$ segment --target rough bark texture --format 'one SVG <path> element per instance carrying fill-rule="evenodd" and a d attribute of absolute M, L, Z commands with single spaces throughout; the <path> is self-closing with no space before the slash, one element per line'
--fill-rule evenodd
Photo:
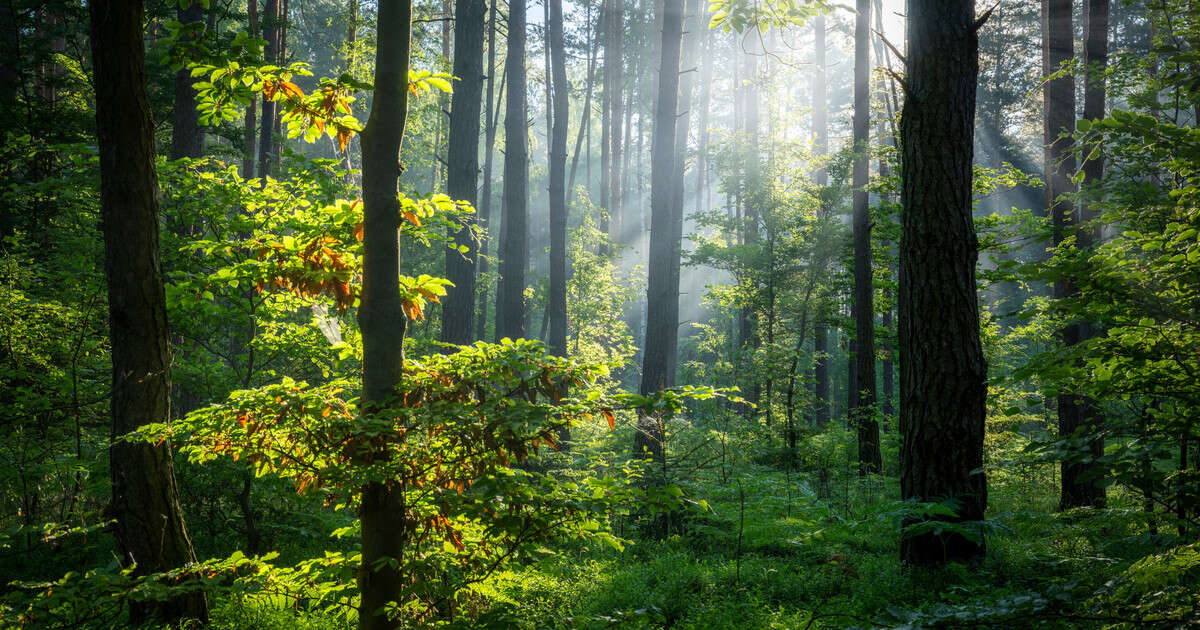
<path fill-rule="evenodd" d="M 813 106 L 814 148 L 815 158 L 823 161 L 814 176 L 815 184 L 819 187 L 828 186 L 828 173 L 823 162 L 828 153 L 828 117 L 826 67 L 826 26 L 824 16 L 818 16 L 814 21 L 814 64 L 816 68 L 813 84 Z M 814 382 L 813 423 L 818 427 L 824 427 L 830 421 L 830 390 L 828 344 L 828 329 L 823 320 L 823 314 L 819 313 L 815 316 L 814 335 Z M 822 219 L 829 219 L 829 209 L 823 204 L 819 211 Z"/>
<path fill-rule="evenodd" d="M 987 502 L 986 476 L 982 471 L 987 369 L 980 342 L 975 275 L 978 244 L 973 224 L 971 194 L 975 98 L 978 69 L 974 0 L 910 0 L 908 15 L 908 58 L 907 93 L 901 120 L 902 198 L 903 208 L 899 296 L 901 476 L 902 498 L 928 502 L 955 500 L 959 521 L 982 520 Z M 939 565 L 951 560 L 974 560 L 984 555 L 984 545 L 953 532 L 925 533 L 902 538 L 901 559 L 910 564 Z"/>
<path fill-rule="evenodd" d="M 400 236 L 399 188 L 400 154 L 407 114 L 412 0 L 381 0 L 378 15 L 378 38 L 375 66 L 375 93 L 367 123 L 361 136 L 363 179 L 364 238 L 363 243 L 363 291 L 358 316 L 363 342 L 363 412 L 369 414 L 385 406 L 403 377 L 403 341 L 407 326 L 399 290 Z M 378 570 L 372 570 L 386 558 L 401 558 L 407 537 L 403 489 L 392 482 L 380 480 L 367 483 L 362 490 L 360 514 L 362 534 L 362 563 L 358 576 L 361 598 L 359 627 L 365 630 L 399 628 L 402 620 L 376 613 L 397 597 L 404 579 L 399 570 L 384 562 Z"/>
<path fill-rule="evenodd" d="M 448 135 L 447 194 L 455 200 L 467 200 L 474 206 L 476 199 L 479 161 L 480 115 L 483 87 L 483 42 L 484 18 L 487 8 L 485 0 L 457 0 L 455 6 L 454 64 L 453 75 L 459 78 L 452 95 Z M 444 342 L 464 345 L 473 341 L 476 279 L 475 260 L 478 254 L 478 242 L 472 237 L 469 223 L 452 236 L 456 243 L 469 248 L 464 254 L 450 249 L 446 255 L 447 278 L 455 285 L 443 300 L 441 337 Z"/>
<path fill-rule="evenodd" d="M 170 355 L 164 291 L 161 274 L 158 234 L 159 226 L 154 129 L 147 93 L 142 36 L 143 4 L 139 2 L 90 1 L 92 58 L 95 75 L 97 132 L 100 158 L 102 227 L 105 241 L 105 271 L 108 284 L 109 326 L 113 362 L 111 411 L 113 443 L 110 448 L 111 499 L 110 514 L 117 520 L 114 528 L 123 564 L 137 563 L 137 573 L 143 575 L 183 566 L 196 560 L 183 516 L 173 469 L 171 445 L 116 440 L 142 425 L 169 421 Z M 130 620 L 136 624 L 153 617 L 170 623 L 183 618 L 207 618 L 207 602 L 201 592 L 162 602 L 132 605 Z"/>
<path fill-rule="evenodd" d="M 528 124 L 526 116 L 526 80 L 525 57 L 526 0 L 514 0 L 510 5 L 508 28 L 506 70 L 508 80 L 505 121 L 504 194 L 499 267 L 500 277 L 497 294 L 496 338 L 519 338 L 525 336 L 526 320 L 524 301 L 525 275 L 529 253 L 528 216 Z"/>
<path fill-rule="evenodd" d="M 1094 121 L 1104 117 L 1106 92 L 1103 73 L 1107 62 L 1109 0 L 1084 0 L 1084 64 L 1085 68 L 1083 118 Z M 1100 484 L 1100 469 L 1094 462 L 1064 462 L 1061 473 L 1060 509 L 1088 506 L 1105 507 L 1106 491 Z M 1100 411 L 1092 400 L 1073 394 L 1065 394 L 1058 397 L 1059 430 L 1061 436 L 1096 434 L 1102 423 Z M 1090 248 L 1099 238 L 1097 230 L 1083 224 L 1096 218 L 1097 212 L 1087 207 L 1086 199 L 1076 207 L 1073 216 L 1055 214 L 1056 244 L 1072 230 L 1076 237 L 1076 246 L 1082 249 Z M 1063 345 L 1071 346 L 1091 338 L 1096 333 L 1088 322 L 1076 322 L 1061 330 Z M 1085 160 L 1082 165 L 1084 191 L 1098 186 L 1103 173 L 1103 157 Z M 1076 455 L 1087 458 L 1099 458 L 1103 453 L 1104 439 L 1091 439 Z M 1078 290 L 1068 280 L 1056 286 L 1056 297 L 1078 296 Z M 1055 12 L 1056 21 L 1051 21 L 1051 39 L 1063 37 L 1055 28 L 1070 27 L 1069 15 L 1064 25 L 1062 17 Z M 1063 173 L 1068 177 L 1073 173 Z"/>
<path fill-rule="evenodd" d="M 567 214 L 565 181 L 566 171 L 566 151 L 569 117 L 569 85 L 567 80 L 563 25 L 562 0 L 548 0 L 550 13 L 549 29 L 553 90 L 553 125 L 550 152 L 549 177 L 549 221 L 550 233 L 549 348 L 552 353 L 562 356 L 567 355 L 567 261 L 566 248 Z"/>
<path fill-rule="evenodd" d="M 656 392 L 672 385 L 673 377 L 669 370 L 674 339 L 677 333 L 679 304 L 679 284 L 678 265 L 680 242 L 676 236 L 671 200 L 675 187 L 674 182 L 675 136 L 684 0 L 665 0 L 664 6 L 659 76 L 655 108 L 651 163 L 651 222 L 647 295 L 647 319 L 640 393 L 645 394 Z M 635 434 L 634 449 L 636 455 L 652 457 L 661 461 L 664 456 L 660 419 L 639 414 L 638 430 Z"/>
<path fill-rule="evenodd" d="M 203 153 L 204 139 L 199 123 L 199 113 L 196 106 L 196 91 L 193 86 L 196 80 L 191 77 L 190 69 L 184 67 L 176 72 L 174 86 L 174 104 L 171 155 L 171 159 L 190 158 L 200 157 Z M 189 7 L 177 9 L 177 20 L 184 25 L 202 22 L 205 17 L 200 3 L 192 3 Z"/>
<path fill-rule="evenodd" d="M 853 141 L 855 149 L 852 180 L 853 196 L 854 294 L 852 311 L 855 322 L 855 352 L 851 358 L 855 369 L 855 378 L 849 395 L 851 420 L 857 429 L 859 474 L 878 473 L 881 467 L 879 428 L 875 415 L 877 402 L 874 333 L 874 297 L 871 250 L 871 227 L 867 186 L 869 177 L 870 87 L 870 36 L 871 0 L 857 0 L 855 44 Z"/>

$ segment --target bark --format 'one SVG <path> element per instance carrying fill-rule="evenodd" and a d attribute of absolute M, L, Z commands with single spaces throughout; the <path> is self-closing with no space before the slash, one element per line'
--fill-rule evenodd
<path fill-rule="evenodd" d="M 691 112 L 695 86 L 695 73 L 687 72 L 695 63 L 694 53 L 698 37 L 700 4 L 695 0 L 683 0 L 685 4 L 684 31 L 687 39 L 682 42 L 675 134 L 671 200 L 672 232 L 671 237 L 677 248 L 682 246 L 684 209 L 686 159 L 691 118 Z M 678 355 L 678 324 L 675 333 L 669 337 L 667 373 L 675 377 Z M 671 258 L 671 275 L 678 294 L 681 260 L 678 254 Z"/>
<path fill-rule="evenodd" d="M 871 228 L 868 193 L 870 112 L 870 36 L 871 0 L 857 0 L 855 44 L 853 141 L 855 152 L 852 170 L 853 202 L 854 293 L 852 313 L 855 324 L 855 350 L 851 359 L 855 368 L 849 396 L 851 421 L 857 429 L 859 474 L 878 473 L 881 468 L 879 428 L 875 415 L 877 402 L 875 365 L 873 285 L 871 249 Z"/>
<path fill-rule="evenodd" d="M 567 214 L 565 182 L 566 151 L 569 117 L 569 85 L 567 81 L 562 0 L 548 0 L 550 13 L 549 28 L 553 89 L 553 125 L 550 152 L 549 175 L 549 194 L 550 202 L 549 215 L 550 233 L 549 348 L 551 352 L 560 356 L 567 356 L 567 259 L 566 248 Z"/>
<path fill-rule="evenodd" d="M 598 39 L 599 19 L 593 27 L 591 17 L 591 5 L 587 3 L 587 21 L 592 39 L 588 39 L 590 52 L 587 64 L 585 98 L 581 114 L 581 120 L 577 135 L 569 173 L 567 189 L 567 200 L 568 206 L 575 192 L 575 177 L 586 132 L 589 127 L 592 96 L 594 89 L 594 71 L 598 46 L 594 40 Z"/>
<path fill-rule="evenodd" d="M 524 297 L 525 275 L 529 253 L 528 216 L 528 123 L 526 116 L 526 75 L 525 60 L 526 38 L 526 0 L 514 0 L 510 5 L 508 26 L 506 70 L 508 82 L 505 119 L 504 198 L 499 262 L 500 279 L 497 292 L 496 337 L 522 338 L 526 333 Z"/>
<path fill-rule="evenodd" d="M 453 75 L 459 78 L 452 95 L 448 137 L 447 168 L 447 195 L 456 200 L 465 200 L 475 206 L 479 165 L 480 115 L 483 86 L 483 41 L 484 19 L 487 8 L 485 0 L 455 0 L 454 62 Z M 448 249 L 446 256 L 447 278 L 455 284 L 443 300 L 441 338 L 445 343 L 466 344 L 473 341 L 476 275 L 475 262 L 478 252 L 478 241 L 472 236 L 470 219 L 453 236 L 454 242 L 469 249 L 464 253 Z"/>
<path fill-rule="evenodd" d="M 620 166 L 622 149 L 622 115 L 624 4 L 623 0 L 610 0 L 611 6 L 609 21 L 610 30 L 606 38 L 605 68 L 606 78 L 605 94 L 609 101 L 609 148 L 607 205 L 606 209 L 609 219 L 608 233 L 616 245 L 620 246 L 624 241 L 624 230 L 622 226 L 622 182 Z"/>
<path fill-rule="evenodd" d="M 196 106 L 196 91 L 193 85 L 196 80 L 191 77 L 190 69 L 185 66 L 176 72 L 174 83 L 174 102 L 171 159 L 196 158 L 203 154 L 204 140 L 199 121 L 199 113 Z M 177 20 L 184 25 L 201 22 L 205 16 L 199 2 L 195 2 L 185 8 L 177 8 Z"/>
<path fill-rule="evenodd" d="M 1107 63 L 1109 0 L 1084 0 L 1084 64 L 1085 68 L 1083 118 L 1096 122 L 1104 117 L 1106 92 L 1103 73 Z M 1061 474 L 1060 509 L 1088 506 L 1101 507 L 1106 506 L 1106 490 L 1100 483 L 1101 467 L 1093 461 L 1089 462 L 1063 462 Z M 1094 400 L 1068 393 L 1058 398 L 1059 428 L 1061 436 L 1092 436 L 1102 428 L 1102 418 Z M 1062 231 L 1075 227 L 1076 247 L 1087 250 L 1099 240 L 1098 230 L 1085 224 L 1095 219 L 1098 213 L 1088 206 L 1085 198 L 1077 207 L 1073 217 L 1063 217 Z M 1102 157 L 1084 160 L 1082 165 L 1084 193 L 1099 186 L 1104 166 Z M 1061 333 L 1064 345 L 1071 346 L 1095 336 L 1093 326 L 1085 321 L 1068 325 Z M 1085 458 L 1098 458 L 1103 454 L 1104 440 L 1098 437 L 1088 441 L 1076 455 Z M 1078 290 L 1068 280 L 1061 288 L 1066 296 L 1078 296 Z M 1052 29 L 1051 37 L 1059 33 Z"/>
<path fill-rule="evenodd" d="M 675 134 L 683 18 L 683 0 L 665 0 L 664 4 L 659 76 L 655 107 L 651 163 L 651 218 L 647 297 L 647 315 L 642 378 L 639 390 L 643 395 L 660 391 L 672 385 L 674 376 L 670 373 L 672 341 L 677 336 L 679 295 L 678 263 L 680 242 L 676 237 L 671 198 L 676 187 L 674 181 Z M 645 413 L 639 413 L 638 430 L 635 434 L 634 449 L 636 455 L 665 461 L 661 419 Z"/>
<path fill-rule="evenodd" d="M 256 133 L 257 122 L 256 109 L 256 99 L 252 98 L 247 108 L 244 118 L 242 176 L 245 180 L 255 177 Z M 248 31 L 251 36 L 257 35 L 259 27 L 257 0 L 247 0 Z"/>
<path fill-rule="evenodd" d="M 822 188 L 828 185 L 828 174 L 824 162 L 828 154 L 828 115 L 826 69 L 826 26 L 824 16 L 819 16 L 814 20 L 815 46 L 814 64 L 816 69 L 813 85 L 813 102 L 814 154 L 821 164 L 814 176 L 815 184 Z M 830 390 L 828 344 L 828 329 L 820 313 L 815 316 L 814 335 L 814 401 L 813 420 L 816 427 L 824 427 L 830 421 Z M 819 211 L 821 220 L 829 220 L 830 210 L 823 202 Z"/>
<path fill-rule="evenodd" d="M 258 175 L 263 178 L 264 185 L 267 176 L 273 173 L 273 165 L 277 149 L 275 145 L 275 123 L 277 115 L 277 104 L 273 101 L 264 98 L 261 105 L 260 130 L 258 141 L 259 156 Z M 278 65 L 280 60 L 279 49 L 279 36 L 280 0 L 265 0 L 262 12 L 262 35 L 266 43 L 264 51 L 264 60 L 269 64 Z"/>
<path fill-rule="evenodd" d="M 196 560 L 180 504 L 169 442 L 120 441 L 121 437 L 146 424 L 169 422 L 170 359 L 169 334 L 159 252 L 159 223 L 154 128 L 148 96 L 142 36 L 143 6 L 141 2 L 90 1 L 92 59 L 95 75 L 97 136 L 99 145 L 101 211 L 109 305 L 109 330 L 112 353 L 112 375 L 110 468 L 112 495 L 109 512 L 116 520 L 114 530 L 123 564 L 136 563 L 136 574 L 144 575 L 184 566 Z M 207 601 L 199 591 L 164 601 L 131 603 L 131 622 L 139 624 L 153 617 L 170 624 L 184 618 L 207 619 Z"/>
<path fill-rule="evenodd" d="M 363 413 L 370 414 L 384 408 L 402 379 L 404 359 L 403 342 L 407 326 L 399 289 L 400 245 L 400 210 L 399 199 L 400 153 L 407 115 L 412 0 L 383 0 L 379 4 L 374 96 L 367 123 L 361 135 L 363 182 L 364 239 L 363 244 L 363 290 L 358 316 L 363 342 Z M 377 612 L 395 599 L 405 582 L 402 573 L 385 559 L 401 559 L 408 536 L 403 488 L 393 481 L 376 480 L 365 483 L 361 495 L 362 562 L 358 576 L 361 599 L 359 627 L 365 630 L 379 630 L 399 627 L 402 621 Z"/>
<path fill-rule="evenodd" d="M 497 12 L 497 0 L 492 0 L 489 10 L 488 37 L 487 98 L 485 112 L 485 153 L 483 173 L 483 185 L 480 197 L 479 220 L 484 233 L 478 259 L 479 272 L 476 277 L 485 277 L 489 270 L 488 248 L 490 237 L 488 230 L 491 224 L 492 188 L 492 179 L 498 111 L 496 107 L 495 90 L 495 43 Z M 476 327 L 476 338 L 482 340 L 486 338 L 486 328 L 488 316 L 488 293 L 486 285 L 480 297 L 480 307 Z M 503 92 L 503 78 L 500 83 Z"/>
<path fill-rule="evenodd" d="M 975 102 L 978 67 L 974 0 L 910 0 L 907 26 L 909 45 L 907 87 L 900 131 L 903 174 L 902 201 L 903 208 L 899 296 L 901 478 L 901 498 L 926 502 L 954 500 L 958 521 L 977 521 L 983 518 L 987 501 L 986 477 L 982 470 L 987 367 L 981 347 L 975 277 L 978 243 L 973 224 L 971 193 Z M 902 537 L 901 560 L 915 565 L 941 565 L 949 561 L 979 560 L 986 550 L 983 542 L 946 530 Z"/>

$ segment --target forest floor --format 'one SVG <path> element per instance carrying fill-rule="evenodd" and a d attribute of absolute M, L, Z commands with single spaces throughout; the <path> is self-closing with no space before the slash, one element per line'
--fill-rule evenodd
<path fill-rule="evenodd" d="M 678 482 L 688 495 L 706 503 L 708 509 L 695 509 L 673 524 L 670 535 L 646 536 L 643 531 L 616 530 L 628 543 L 623 550 L 571 542 L 536 562 L 502 572 L 475 587 L 480 607 L 500 611 L 496 627 L 559 628 L 677 628 L 706 629 L 898 627 L 1102 627 L 1102 623 L 1087 620 L 1077 611 L 1134 561 L 1163 548 L 1164 537 L 1146 533 L 1146 524 L 1123 516 L 1136 498 L 1113 489 L 1108 511 L 1057 514 L 1057 480 L 1050 465 L 1007 466 L 989 472 L 988 554 L 979 567 L 955 566 L 936 572 L 903 570 L 898 561 L 898 523 L 904 513 L 895 476 L 880 475 L 860 480 L 851 466 L 821 474 L 814 471 L 792 473 L 784 467 L 746 461 L 723 467 L 715 464 Z M 228 604 L 217 608 L 217 628 L 344 628 L 347 621 L 267 607 Z"/>

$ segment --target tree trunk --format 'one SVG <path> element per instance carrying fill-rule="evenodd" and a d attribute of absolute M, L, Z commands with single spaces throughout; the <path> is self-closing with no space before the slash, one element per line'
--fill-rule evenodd
<path fill-rule="evenodd" d="M 528 218 L 528 124 L 526 117 L 526 77 L 525 58 L 526 0 L 513 0 L 510 4 L 508 26 L 506 72 L 508 81 L 505 119 L 504 198 L 499 268 L 500 277 L 497 294 L 496 338 L 520 338 L 526 335 L 526 316 L 524 302 L 525 276 L 529 253 Z"/>
<path fill-rule="evenodd" d="M 180 506 L 169 442 L 122 441 L 118 439 L 146 424 L 169 422 L 170 355 L 164 287 L 161 274 L 154 129 L 147 91 L 142 33 L 143 6 L 140 1 L 93 0 L 89 3 L 93 68 L 95 73 L 97 135 L 100 159 L 102 229 L 105 243 L 105 272 L 108 284 L 109 326 L 113 367 L 112 376 L 110 470 L 112 489 L 110 513 L 116 520 L 114 530 L 123 564 L 136 563 L 136 574 L 143 575 L 181 567 L 197 561 Z M 207 619 L 207 602 L 203 593 L 198 592 L 164 601 L 131 603 L 131 622 L 138 625 L 152 617 L 171 624 L 184 618 Z"/>
<path fill-rule="evenodd" d="M 1085 68 L 1083 118 L 1094 122 L 1104 117 L 1106 94 L 1104 71 L 1107 64 L 1109 0 L 1084 0 L 1084 64 Z M 1061 478 L 1060 509 L 1088 506 L 1105 507 L 1106 491 L 1100 483 L 1100 466 L 1094 462 L 1063 462 Z M 1094 400 L 1068 392 L 1058 398 L 1059 430 L 1061 437 L 1076 435 L 1081 437 L 1094 435 L 1101 429 L 1102 419 Z M 1062 216 L 1060 237 L 1067 237 L 1066 232 L 1074 227 L 1077 248 L 1088 250 L 1099 240 L 1098 230 L 1085 224 L 1099 215 L 1082 200 L 1071 217 Z M 1086 322 L 1074 322 L 1061 331 L 1064 345 L 1069 346 L 1086 341 L 1095 335 L 1094 327 Z M 1104 166 L 1102 156 L 1094 159 L 1085 159 L 1082 165 L 1084 191 L 1094 190 L 1099 185 Z M 1097 458 L 1103 455 L 1104 439 L 1096 437 L 1088 441 L 1077 456 Z M 1056 287 L 1057 298 L 1078 296 L 1077 288 L 1067 281 Z M 1050 38 L 1062 35 L 1054 27 L 1063 28 L 1063 19 L 1054 13 Z M 1069 14 L 1064 25 L 1070 27 Z M 1060 217 L 1055 213 L 1057 229 Z M 1055 244 L 1062 242 L 1056 237 Z"/>
<path fill-rule="evenodd" d="M 590 124 L 590 114 L 592 97 L 594 89 L 594 71 L 598 46 L 594 39 L 598 39 L 599 19 L 592 26 L 591 13 L 591 4 L 587 3 L 587 25 L 592 39 L 588 40 L 589 55 L 586 73 L 586 81 L 585 98 L 581 114 L 581 118 L 571 162 L 566 193 L 568 206 L 575 192 L 575 177 L 585 136 Z"/>
<path fill-rule="evenodd" d="M 412 0 L 382 0 L 379 4 L 374 96 L 368 121 L 361 135 L 363 179 L 363 287 L 358 316 L 363 342 L 363 413 L 369 414 L 386 407 L 402 377 L 404 361 L 403 342 L 407 326 L 399 289 L 400 247 L 400 210 L 399 199 L 400 153 L 407 115 Z M 408 538 L 403 487 L 392 481 L 376 480 L 365 483 L 361 498 L 362 562 L 358 576 L 361 598 L 359 627 L 364 630 L 382 630 L 400 627 L 402 619 L 390 619 L 380 610 L 396 599 L 404 584 L 404 576 L 388 559 L 400 560 Z"/>
<path fill-rule="evenodd" d="M 814 178 L 816 186 L 823 188 L 828 185 L 828 172 L 824 163 L 828 153 L 828 116 L 826 72 L 826 27 L 824 15 L 814 19 L 815 47 L 814 64 L 816 69 L 813 85 L 813 117 L 815 158 L 821 162 Z M 821 428 L 827 425 L 830 419 L 830 390 L 828 344 L 828 328 L 825 323 L 823 313 L 816 313 L 814 317 L 814 388 L 813 417 L 814 425 Z M 819 209 L 819 218 L 824 221 L 829 220 L 830 212 L 827 204 L 823 203 Z"/>
<path fill-rule="evenodd" d="M 855 351 L 852 357 L 856 378 L 849 395 L 851 422 L 857 427 L 859 474 L 878 473 L 881 467 L 879 428 L 875 415 L 877 403 L 874 334 L 873 275 L 871 251 L 871 225 L 868 195 L 870 111 L 870 36 L 871 0 L 858 0 L 855 33 L 854 104 L 853 130 L 854 154 L 852 182 L 853 197 L 854 295 L 852 310 L 855 327 Z"/>
<path fill-rule="evenodd" d="M 495 44 L 497 12 L 497 0 L 491 0 L 489 11 L 488 39 L 487 98 L 485 112 L 485 155 L 483 173 L 483 183 L 480 199 L 479 218 L 481 226 L 485 231 L 479 252 L 478 263 L 479 269 L 477 277 L 485 277 L 489 269 L 488 246 L 491 236 L 489 232 L 491 224 L 492 190 L 492 178 L 498 112 L 496 107 L 495 90 Z M 486 329 L 488 314 L 489 295 L 485 284 L 479 303 L 480 307 L 476 327 L 476 339 L 482 340 L 486 338 Z M 503 78 L 500 89 L 503 93 Z"/>
<path fill-rule="evenodd" d="M 971 194 L 975 100 L 978 69 L 974 0 L 910 0 L 907 26 L 909 45 L 906 99 L 901 120 L 903 233 L 900 251 L 899 320 L 900 369 L 901 497 L 926 502 L 954 500 L 958 521 L 982 520 L 987 504 L 986 477 L 982 470 L 987 367 L 981 347 L 975 276 L 978 245 L 973 223 Z M 985 552 L 984 542 L 946 530 L 907 536 L 901 540 L 901 560 L 916 565 L 941 565 L 949 561 L 978 560 Z"/>
<path fill-rule="evenodd" d="M 479 166 L 480 112 L 483 88 L 483 41 L 484 19 L 487 8 L 485 0 L 455 0 L 454 74 L 459 79 L 452 95 L 448 137 L 447 168 L 447 195 L 456 200 L 466 200 L 475 206 Z M 466 344 L 473 341 L 476 278 L 475 270 L 479 242 L 472 236 L 469 219 L 453 237 L 455 242 L 469 249 L 464 253 L 448 249 L 446 256 L 447 278 L 455 284 L 443 300 L 441 338 L 445 343 Z"/>
<path fill-rule="evenodd" d="M 176 72 L 174 86 L 174 106 L 172 136 L 171 159 L 196 158 L 203 154 L 204 138 L 199 123 L 199 114 L 196 104 L 196 91 L 193 86 L 195 79 L 191 78 L 191 70 L 185 66 Z M 197 1 L 186 7 L 177 9 L 177 18 L 180 23 L 186 25 L 201 22 L 205 16 L 201 6 Z"/>
<path fill-rule="evenodd" d="M 259 156 L 258 176 L 262 177 L 265 186 L 266 177 L 274 172 L 272 168 L 276 152 L 275 141 L 275 122 L 277 111 L 277 103 L 263 97 L 261 107 L 260 131 L 258 140 Z M 265 0 L 262 16 L 262 36 L 266 43 L 264 51 L 264 60 L 269 64 L 279 65 L 280 0 Z"/>
<path fill-rule="evenodd" d="M 611 6 L 609 22 L 610 30 L 606 37 L 607 43 L 605 61 L 606 84 L 605 88 L 606 98 L 610 98 L 609 109 L 609 148 L 607 208 L 609 220 L 608 233 L 617 246 L 623 245 L 625 236 L 622 224 L 622 180 L 621 175 L 622 133 L 622 116 L 624 5 L 623 0 L 610 0 Z"/>
<path fill-rule="evenodd" d="M 651 164 L 651 220 L 647 296 L 647 316 L 642 378 L 639 391 L 644 395 L 663 390 L 674 382 L 669 370 L 678 324 L 679 284 L 678 266 L 680 241 L 676 238 L 671 199 L 676 187 L 674 181 L 675 134 L 684 7 L 683 0 L 665 0 L 664 6 L 659 75 L 655 109 Z M 652 458 L 660 462 L 665 460 L 661 419 L 639 412 L 638 429 L 635 435 L 634 455 Z"/>
<path fill-rule="evenodd" d="M 256 99 L 251 98 L 244 116 L 242 176 L 245 180 L 255 177 L 256 136 L 257 126 L 256 105 Z M 257 0 L 247 0 L 248 32 L 251 36 L 257 36 L 259 27 Z"/>

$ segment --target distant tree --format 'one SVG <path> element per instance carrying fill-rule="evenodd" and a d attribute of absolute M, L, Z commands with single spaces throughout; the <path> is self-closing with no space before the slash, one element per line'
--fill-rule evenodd
<path fill-rule="evenodd" d="M 184 67 L 176 71 L 174 89 L 174 105 L 172 135 L 171 158 L 176 159 L 187 157 L 192 158 L 200 157 L 203 152 L 203 134 L 199 124 L 199 115 L 196 105 L 196 91 L 192 84 L 196 81 L 191 75 L 190 68 Z M 197 1 L 185 7 L 181 6 L 177 10 L 177 18 L 180 23 L 191 28 L 202 27 L 204 14 L 201 6 Z"/>
<path fill-rule="evenodd" d="M 814 21 L 814 62 L 813 97 L 814 158 L 818 160 L 819 165 L 814 175 L 814 183 L 819 187 L 828 186 L 828 172 L 824 162 L 828 154 L 828 103 L 826 73 L 826 25 L 824 15 L 818 15 Z M 830 391 L 828 341 L 829 329 L 823 318 L 818 316 L 814 325 L 813 408 L 813 423 L 818 427 L 824 427 L 830 420 Z M 824 202 L 818 212 L 822 219 L 829 219 L 829 209 Z"/>
<path fill-rule="evenodd" d="M 481 104 L 483 89 L 483 41 L 484 19 L 487 8 L 485 0 L 455 0 L 454 73 L 458 79 L 451 97 L 447 161 L 447 195 L 456 200 L 465 200 L 475 206 L 478 178 Z M 443 301 L 441 339 L 447 343 L 464 344 L 473 341 L 474 327 L 477 243 L 472 233 L 470 224 L 466 223 L 453 236 L 454 242 L 469 249 L 464 253 L 449 248 L 446 255 L 447 279 L 455 284 Z"/>
<path fill-rule="evenodd" d="M 982 470 L 987 368 L 980 341 L 975 272 L 979 248 L 972 218 L 972 167 L 977 65 L 977 30 L 987 18 L 975 19 L 974 0 L 909 0 L 907 21 L 908 49 L 905 99 L 901 121 L 902 204 L 903 208 L 899 296 L 901 497 L 909 500 L 950 503 L 957 522 L 982 520 L 987 504 L 986 476 Z M 907 563 L 928 566 L 977 559 L 985 553 L 984 541 L 953 527 L 938 527 L 908 520 L 901 542 L 901 559 Z"/>
<path fill-rule="evenodd" d="M 869 170 L 870 96 L 870 38 L 871 0 L 857 0 L 855 35 L 854 102 L 853 130 L 854 154 L 852 182 L 853 188 L 853 216 L 854 282 L 852 312 L 855 323 L 855 350 L 851 358 L 852 376 L 849 380 L 849 407 L 851 420 L 857 429 L 859 475 L 878 472 L 882 467 L 878 423 L 875 417 L 877 403 L 874 332 L 874 295 L 868 184 Z"/>
<path fill-rule="evenodd" d="M 109 449 L 112 490 L 110 509 L 122 564 L 134 564 L 140 576 L 179 567 L 197 561 L 180 506 L 169 441 L 156 444 L 120 438 L 144 425 L 170 420 L 170 354 L 165 295 L 159 255 L 159 217 L 154 131 L 148 96 L 142 36 L 143 6 L 140 0 L 124 2 L 93 0 L 90 4 L 92 59 L 95 75 L 97 133 L 100 161 L 101 218 L 104 237 L 112 363 L 112 444 Z M 207 619 L 207 602 L 203 593 L 190 593 L 159 602 L 132 604 L 131 621 L 136 625 L 153 617 L 170 623 L 184 618 Z"/>
<path fill-rule="evenodd" d="M 495 89 L 497 82 L 495 77 L 496 63 L 496 42 L 497 0 L 492 0 L 489 10 L 488 27 L 488 61 L 486 76 L 487 90 L 484 117 L 484 161 L 477 219 L 481 228 L 485 231 L 479 249 L 477 278 L 486 277 L 489 269 L 488 245 L 491 239 L 487 232 L 491 224 L 493 193 L 492 185 L 498 110 Z M 480 296 L 476 325 L 476 339 L 483 340 L 486 336 L 486 329 L 488 317 L 489 295 L 485 285 Z M 504 78 L 500 80 L 502 96 Z"/>
<path fill-rule="evenodd" d="M 529 254 L 528 213 L 528 124 L 526 106 L 526 70 L 525 65 L 526 33 L 526 0 L 514 0 L 509 9 L 506 68 L 507 88 L 505 123 L 504 185 L 500 246 L 499 281 L 497 293 L 496 322 L 496 338 L 520 338 L 526 335 L 526 316 L 524 300 L 525 276 Z"/>

